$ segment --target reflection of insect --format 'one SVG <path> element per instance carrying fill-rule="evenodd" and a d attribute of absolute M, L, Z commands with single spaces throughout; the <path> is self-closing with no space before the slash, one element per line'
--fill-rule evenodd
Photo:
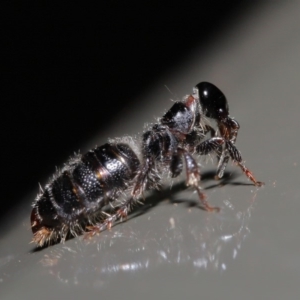
<path fill-rule="evenodd" d="M 234 145 L 240 125 L 229 116 L 227 100 L 222 92 L 211 83 L 203 82 L 197 85 L 192 94 L 177 102 L 169 109 L 161 119 L 142 135 L 141 146 L 136 146 L 132 138 L 115 139 L 104 145 L 96 148 L 83 155 L 79 155 L 71 159 L 54 177 L 39 194 L 33 206 L 31 217 L 31 225 L 34 236 L 33 241 L 39 246 L 60 240 L 64 241 L 68 234 L 76 235 L 88 230 L 91 236 L 107 228 L 111 228 L 113 222 L 121 218 L 126 218 L 129 211 L 133 205 L 137 203 L 146 189 L 158 188 L 162 172 L 167 171 L 173 178 L 178 176 L 182 171 L 184 162 L 186 170 L 186 184 L 194 188 L 204 209 L 208 211 L 218 211 L 219 208 L 210 206 L 200 188 L 200 169 L 192 154 L 204 155 L 215 152 L 219 159 L 216 178 L 221 178 L 230 158 L 237 164 L 251 181 L 257 186 L 264 184 L 256 180 L 248 168 L 244 165 L 240 153 Z M 217 124 L 216 129 L 204 122 L 205 117 L 215 120 Z M 112 214 L 108 214 L 102 210 L 108 204 L 114 205 Z M 212 137 L 201 141 L 210 132 Z"/>

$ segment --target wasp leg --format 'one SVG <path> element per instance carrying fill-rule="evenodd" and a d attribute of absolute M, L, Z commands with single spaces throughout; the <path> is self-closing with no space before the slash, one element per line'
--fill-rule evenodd
<path fill-rule="evenodd" d="M 205 194 L 201 191 L 201 188 L 199 184 L 200 180 L 200 172 L 199 167 L 197 163 L 191 154 L 187 151 L 185 149 L 179 148 L 179 153 L 181 153 L 184 159 L 186 167 L 186 178 L 187 178 L 186 182 L 187 186 L 191 186 L 197 191 L 199 198 L 200 201 L 203 206 L 204 209 L 208 211 L 219 211 L 220 209 L 221 208 L 217 207 L 210 206 L 206 199 L 206 198 Z"/>
<path fill-rule="evenodd" d="M 218 165 L 216 178 L 222 178 L 223 174 L 230 157 L 236 165 L 238 165 L 249 179 L 253 182 L 255 186 L 260 186 L 264 185 L 264 183 L 256 180 L 253 174 L 243 163 L 241 154 L 232 142 L 221 137 L 214 137 L 199 144 L 196 148 L 197 153 L 201 155 L 205 155 L 211 153 L 209 152 L 218 151 L 219 145 L 223 145 L 224 148 L 221 155 L 220 160 Z"/>
<path fill-rule="evenodd" d="M 150 184 L 159 179 L 152 174 L 150 174 L 153 167 L 153 161 L 150 159 L 146 159 L 144 163 L 140 169 L 135 179 L 135 183 L 132 189 L 131 196 L 129 199 L 124 202 L 117 208 L 116 208 L 114 213 L 108 216 L 103 222 L 96 224 L 92 226 L 88 226 L 85 228 L 89 231 L 84 238 L 90 238 L 95 235 L 98 234 L 106 229 L 110 229 L 117 220 L 122 219 L 127 219 L 128 214 L 132 208 L 135 204 L 140 203 L 138 200 L 146 189 L 147 187 L 148 181 L 151 181 Z"/>
<path fill-rule="evenodd" d="M 111 228 L 116 221 L 120 219 L 126 219 L 133 203 L 136 202 L 133 198 L 130 198 L 117 209 L 116 210 L 114 214 L 108 215 L 107 216 L 107 217 L 103 222 L 95 224 L 96 225 L 90 226 L 85 227 L 88 231 L 85 236 L 85 240 L 92 237 L 97 234 L 98 234 L 106 229 L 111 229 Z"/>

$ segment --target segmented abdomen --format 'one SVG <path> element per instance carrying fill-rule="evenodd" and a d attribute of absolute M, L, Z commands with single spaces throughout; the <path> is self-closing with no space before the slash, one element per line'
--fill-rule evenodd
<path fill-rule="evenodd" d="M 32 215 L 33 233 L 40 229 L 44 226 L 50 228 L 59 228 L 64 224 L 69 227 L 74 225 L 89 217 L 101 209 L 101 208 L 117 198 L 120 192 L 126 189 L 128 184 L 135 176 L 140 163 L 134 151 L 126 144 L 120 143 L 114 144 L 106 144 L 89 151 L 80 158 L 70 161 L 57 176 L 46 186 L 45 190 L 38 196 L 33 209 Z"/>

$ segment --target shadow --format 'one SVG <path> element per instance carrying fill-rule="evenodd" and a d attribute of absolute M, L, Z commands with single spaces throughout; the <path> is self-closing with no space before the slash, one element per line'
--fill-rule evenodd
<path fill-rule="evenodd" d="M 132 210 L 128 213 L 127 221 L 131 220 L 144 214 L 150 211 L 163 201 L 167 199 L 172 204 L 179 204 L 184 203 L 187 208 L 196 207 L 202 210 L 206 211 L 203 207 L 198 199 L 196 200 L 174 199 L 175 195 L 183 191 L 189 190 L 193 191 L 193 188 L 187 187 L 185 181 L 181 181 L 171 186 L 163 186 L 160 190 L 156 190 L 148 191 L 146 196 L 142 204 L 138 205 Z M 225 172 L 223 178 L 216 184 L 211 185 L 203 189 L 207 190 L 228 185 L 243 185 L 247 186 L 252 184 L 248 183 L 236 182 L 231 181 L 240 176 L 241 174 L 237 172 Z M 201 184 L 214 179 L 215 175 L 215 171 L 206 171 L 201 176 Z M 52 243 L 50 245 L 46 245 L 42 247 L 36 247 L 29 252 L 33 253 L 41 251 L 48 247 L 60 243 L 58 242 Z M 74 237 L 73 235 L 69 234 L 66 239 L 66 241 L 73 239 Z M 113 224 L 113 228 L 114 227 L 123 222 L 119 220 Z"/>
<path fill-rule="evenodd" d="M 83 287 L 98 288 L 111 284 L 112 276 L 124 276 L 121 280 L 134 280 L 136 276 L 140 276 L 150 269 L 160 268 L 167 265 L 171 267 L 185 266 L 192 272 L 201 270 L 223 272 L 227 270 L 242 248 L 242 244 L 250 232 L 249 223 L 255 202 L 255 195 L 249 193 L 251 200 L 243 203 L 238 207 L 224 200 L 223 214 L 207 214 L 205 218 L 198 218 L 197 212 L 178 209 L 175 205 L 169 210 L 158 210 L 152 215 L 148 225 L 142 226 L 131 226 L 132 223 L 127 222 L 111 231 L 105 231 L 87 243 L 83 243 L 79 240 L 74 241 L 69 245 L 50 248 L 40 261 L 40 268 L 47 271 L 64 285 L 74 285 Z"/>
<path fill-rule="evenodd" d="M 20 276 L 26 276 L 29 270 L 35 265 L 35 276 L 48 276 L 51 284 L 51 278 L 63 285 L 86 287 L 90 289 L 98 289 L 112 284 L 114 276 L 126 276 L 121 280 L 134 280 L 149 270 L 163 268 L 167 265 L 175 271 L 177 267 L 185 266 L 192 273 L 201 270 L 219 272 L 225 272 L 233 262 L 242 248 L 242 244 L 250 232 L 250 220 L 255 206 L 257 193 L 246 189 L 244 201 L 231 201 L 230 196 L 223 199 L 220 213 L 206 213 L 200 214 L 194 209 L 181 209 L 176 205 L 163 204 L 148 217 L 144 216 L 142 221 L 124 222 L 111 230 L 107 230 L 89 240 L 71 237 L 68 242 L 58 244 L 52 247 L 35 248 L 24 256 L 8 256 L 0 258 L 1 281 L 6 283 L 14 281 Z M 149 211 L 167 198 L 172 204 L 180 203 L 181 200 L 172 200 L 175 194 L 186 190 L 184 182 L 180 182 L 171 188 L 162 189 L 161 193 L 156 191 L 147 197 L 144 206 L 137 207 L 130 215 L 130 220 Z M 209 177 L 214 173 L 209 172 L 204 175 Z M 182 201 L 188 205 L 193 206 L 189 201 Z"/>
<path fill-rule="evenodd" d="M 216 181 L 217 183 L 211 185 L 206 187 L 205 190 L 209 190 L 214 188 L 221 187 L 228 185 L 237 186 L 254 186 L 253 183 L 247 182 L 233 182 L 233 180 L 241 176 L 241 173 L 237 171 L 232 171 L 234 172 L 225 172 L 223 177 L 220 180 Z M 214 179 L 215 173 L 214 171 L 210 171 L 206 173 L 201 177 L 201 182 L 204 182 L 209 180 L 210 179 Z"/>

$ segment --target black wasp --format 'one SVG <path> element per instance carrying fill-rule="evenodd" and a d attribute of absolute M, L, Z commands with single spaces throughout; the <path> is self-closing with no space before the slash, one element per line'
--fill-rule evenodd
<path fill-rule="evenodd" d="M 166 172 L 173 178 L 180 175 L 185 164 L 187 186 L 192 186 L 199 196 L 200 203 L 206 211 L 219 211 L 219 208 L 210 206 L 200 188 L 200 169 L 193 155 L 206 155 L 214 152 L 218 158 L 216 177 L 221 179 L 229 159 L 239 166 L 249 179 L 257 186 L 264 184 L 256 180 L 251 172 L 244 164 L 240 153 L 235 146 L 239 126 L 238 122 L 230 117 L 227 100 L 223 93 L 213 84 L 206 82 L 200 82 L 193 90 L 193 94 L 187 96 L 181 101 L 175 102 L 159 121 L 143 133 L 140 145 L 136 144 L 130 137 L 115 139 L 82 155 L 78 155 L 70 159 L 61 170 L 57 171 L 53 178 L 38 195 L 33 205 L 31 216 L 31 225 L 34 236 L 33 241 L 39 246 L 58 241 L 64 241 L 69 234 L 75 236 L 88 230 L 90 236 L 112 226 L 115 221 L 122 218 L 126 218 L 132 206 L 140 200 L 145 190 L 158 188 L 161 180 L 161 173 Z M 102 209 L 109 204 L 113 207 L 113 211 L 110 215 Z M 210 118 L 217 124 L 213 127 L 206 121 Z"/>

